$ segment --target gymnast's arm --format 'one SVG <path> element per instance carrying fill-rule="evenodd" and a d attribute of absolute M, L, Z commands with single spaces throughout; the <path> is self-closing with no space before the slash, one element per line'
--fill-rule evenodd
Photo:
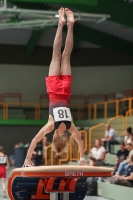
<path fill-rule="evenodd" d="M 6 168 L 7 170 L 10 166 L 9 160 L 7 156 L 6 157 L 6 164 L 7 164 Z"/>
<path fill-rule="evenodd" d="M 73 123 L 72 121 L 71 127 L 68 131 L 72 134 L 73 138 L 75 139 L 78 144 L 80 154 L 80 158 L 79 165 L 86 165 L 86 162 L 84 156 L 84 146 L 83 142 L 81 138 L 81 136 L 77 129 Z"/>
<path fill-rule="evenodd" d="M 52 121 L 48 121 L 48 122 L 38 133 L 33 139 L 29 148 L 25 161 L 23 167 L 29 167 L 34 166 L 33 162 L 31 160 L 32 154 L 35 148 L 37 143 L 48 133 L 52 131 L 54 129 L 54 125 L 53 125 Z"/>

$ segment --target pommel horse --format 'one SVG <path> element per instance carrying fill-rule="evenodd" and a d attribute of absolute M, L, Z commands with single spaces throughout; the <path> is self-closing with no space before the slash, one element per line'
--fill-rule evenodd
<path fill-rule="evenodd" d="M 43 200 L 41 199 L 50 200 L 83 200 L 86 194 L 87 188 L 86 183 L 86 179 L 89 177 L 110 177 L 112 174 L 112 169 L 108 168 L 101 167 L 81 166 L 69 166 L 65 165 L 67 166 L 43 166 L 37 167 L 21 168 L 17 168 L 12 171 L 11 172 L 9 176 L 8 183 L 8 193 L 11 200 Z"/>

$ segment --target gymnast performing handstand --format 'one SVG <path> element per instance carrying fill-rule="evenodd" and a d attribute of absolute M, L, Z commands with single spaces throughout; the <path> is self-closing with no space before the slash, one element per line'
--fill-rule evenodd
<path fill-rule="evenodd" d="M 67 8 L 60 8 L 58 12 L 59 12 L 59 21 L 57 30 L 53 46 L 53 51 L 52 60 L 50 64 L 49 71 L 49 75 L 46 79 L 46 83 L 47 91 L 50 100 L 49 109 L 49 118 L 47 123 L 38 133 L 33 139 L 27 154 L 23 167 L 30 167 L 34 165 L 31 160 L 32 154 L 36 145 L 45 135 L 54 130 L 53 140 L 51 146 L 54 151 L 59 155 L 63 153 L 63 152 L 67 152 L 69 143 L 68 138 L 65 133 L 66 130 L 70 132 L 78 144 L 80 154 L 80 158 L 79 165 L 86 165 L 84 154 L 84 147 L 83 142 L 79 133 L 77 129 L 73 123 L 71 114 L 69 104 L 71 93 L 71 84 L 72 80 L 71 71 L 70 59 L 73 46 L 73 36 L 74 16 L 72 11 Z M 62 31 L 65 24 L 65 19 L 64 15 L 66 15 L 67 21 L 67 25 L 68 29 L 67 34 L 64 51 L 61 56 L 62 36 Z"/>

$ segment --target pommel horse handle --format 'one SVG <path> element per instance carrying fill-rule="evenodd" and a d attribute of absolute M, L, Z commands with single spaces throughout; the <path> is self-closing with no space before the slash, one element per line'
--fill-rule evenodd
<path fill-rule="evenodd" d="M 86 166 L 43 166 L 39 167 L 19 168 L 13 170 L 10 174 L 9 176 L 8 183 L 8 193 L 11 200 L 18 199 L 23 199 L 23 196 L 27 195 L 27 199 L 32 199 L 36 200 L 39 199 L 54 200 L 58 200 L 58 193 L 62 196 L 61 200 L 73 200 L 73 199 L 69 197 L 72 196 L 72 193 L 76 195 L 80 191 L 82 191 L 82 193 L 86 194 L 86 181 L 87 177 L 108 177 L 112 176 L 112 172 L 113 170 L 109 168 L 96 167 Z"/>

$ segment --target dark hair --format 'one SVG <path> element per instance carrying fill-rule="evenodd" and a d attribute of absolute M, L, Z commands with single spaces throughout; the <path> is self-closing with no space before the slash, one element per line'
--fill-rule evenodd
<path fill-rule="evenodd" d="M 102 146 L 102 142 L 101 139 L 97 138 L 99 139 L 97 139 L 94 141 L 98 140 L 100 144 L 100 146 Z"/>
<path fill-rule="evenodd" d="M 4 152 L 4 150 L 3 146 L 0 146 L 0 152 Z"/>
<path fill-rule="evenodd" d="M 130 134 L 132 133 L 132 129 L 133 128 L 129 127 L 125 130 Z"/>

